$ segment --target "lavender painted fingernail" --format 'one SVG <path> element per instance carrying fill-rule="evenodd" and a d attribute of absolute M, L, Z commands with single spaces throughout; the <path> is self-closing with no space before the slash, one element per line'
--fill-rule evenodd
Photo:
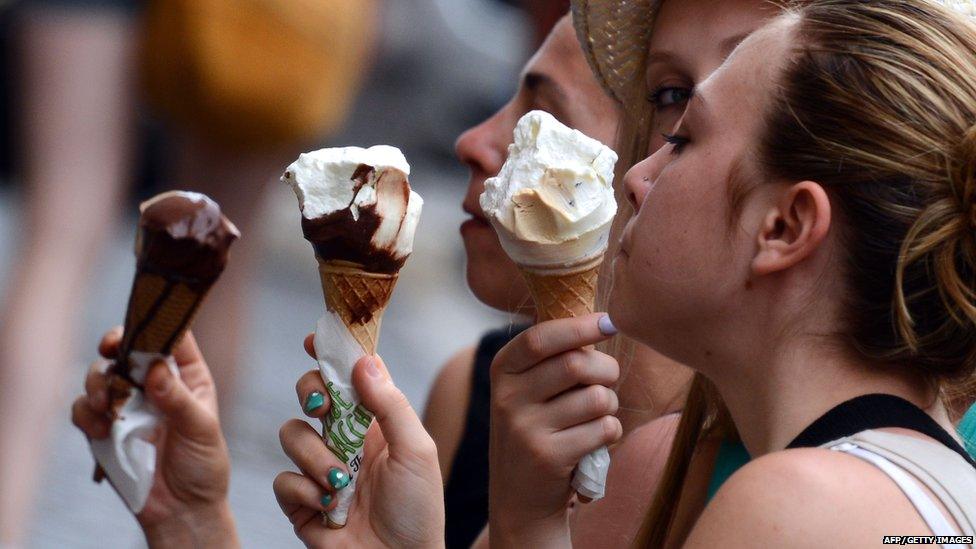
<path fill-rule="evenodd" d="M 606 336 L 612 336 L 617 334 L 618 332 L 617 328 L 614 326 L 609 316 L 604 314 L 598 321 L 598 327 L 601 333 Z"/>

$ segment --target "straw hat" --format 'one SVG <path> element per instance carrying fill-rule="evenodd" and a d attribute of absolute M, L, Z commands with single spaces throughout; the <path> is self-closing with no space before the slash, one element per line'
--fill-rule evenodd
<path fill-rule="evenodd" d="M 643 76 L 639 74 L 643 66 L 655 17 L 663 0 L 572 0 L 572 15 L 577 34 L 590 66 L 598 80 L 608 94 L 622 104 L 629 104 L 628 89 L 634 80 Z M 971 17 L 976 18 L 976 0 L 931 0 Z"/>
<path fill-rule="evenodd" d="M 642 77 L 639 73 L 643 66 L 655 14 L 662 0 L 572 0 L 572 15 L 577 34 L 591 68 L 606 92 L 620 103 L 628 104 L 627 90 L 634 79 Z"/>

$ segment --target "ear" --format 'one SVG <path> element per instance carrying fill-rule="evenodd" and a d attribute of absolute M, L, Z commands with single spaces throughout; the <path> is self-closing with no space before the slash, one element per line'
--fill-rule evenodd
<path fill-rule="evenodd" d="M 786 270 L 808 258 L 820 247 L 828 234 L 831 222 L 831 206 L 826 190 L 819 184 L 805 180 L 790 187 L 776 206 L 769 211 L 764 219 L 758 238 L 758 251 L 752 263 L 752 273 L 757 276 L 767 275 Z"/>

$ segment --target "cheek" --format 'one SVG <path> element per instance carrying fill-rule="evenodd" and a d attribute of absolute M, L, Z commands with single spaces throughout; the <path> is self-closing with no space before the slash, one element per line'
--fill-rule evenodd
<path fill-rule="evenodd" d="M 684 174 L 675 170 L 663 173 L 644 203 L 635 222 L 633 248 L 628 263 L 628 277 L 645 287 L 634 295 L 646 295 L 656 300 L 700 300 L 717 289 L 729 257 L 729 239 L 725 219 L 727 204 L 726 194 L 722 186 L 706 183 L 716 180 L 705 173 Z"/>

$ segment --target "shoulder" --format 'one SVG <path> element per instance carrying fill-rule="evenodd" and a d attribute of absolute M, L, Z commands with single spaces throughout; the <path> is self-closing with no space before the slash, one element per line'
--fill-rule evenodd
<path fill-rule="evenodd" d="M 612 493 L 609 485 L 614 485 L 615 489 L 625 493 L 631 493 L 649 501 L 648 493 L 652 494 L 665 467 L 680 416 L 676 413 L 658 418 L 638 427 L 625 436 L 621 442 L 612 450 L 613 465 L 608 476 L 608 493 Z"/>
<path fill-rule="evenodd" d="M 441 368 L 432 386 L 424 412 L 423 423 L 437 446 L 440 465 L 444 479 L 449 478 L 451 465 L 464 432 L 464 425 L 470 401 L 473 368 L 476 346 L 471 346 L 460 351 L 451 357 Z"/>
<path fill-rule="evenodd" d="M 882 472 L 872 465 L 847 454 L 818 448 L 781 451 L 754 460 L 732 475 L 705 510 L 689 537 L 689 547 L 707 547 L 717 543 L 730 544 L 809 546 L 879 544 L 881 536 L 906 531 L 920 535 L 929 533 L 914 508 L 897 486 Z"/>
<path fill-rule="evenodd" d="M 637 427 L 627 434 L 615 450 L 614 457 L 622 462 L 632 460 L 641 462 L 656 461 L 662 460 L 666 461 L 681 417 L 677 412 L 659 417 Z"/>
<path fill-rule="evenodd" d="M 676 413 L 655 419 L 633 430 L 612 450 L 612 465 L 609 470 L 605 498 L 599 501 L 576 507 L 571 525 L 574 546 L 593 547 L 627 546 L 637 536 L 665 466 L 679 417 Z"/>
<path fill-rule="evenodd" d="M 450 408 L 452 403 L 466 403 L 470 392 L 471 378 L 476 350 L 476 346 L 470 346 L 456 353 L 444 363 L 436 377 L 432 386 L 425 413 L 425 419 L 429 419 L 432 412 L 439 413 L 449 411 L 442 408 Z"/>

